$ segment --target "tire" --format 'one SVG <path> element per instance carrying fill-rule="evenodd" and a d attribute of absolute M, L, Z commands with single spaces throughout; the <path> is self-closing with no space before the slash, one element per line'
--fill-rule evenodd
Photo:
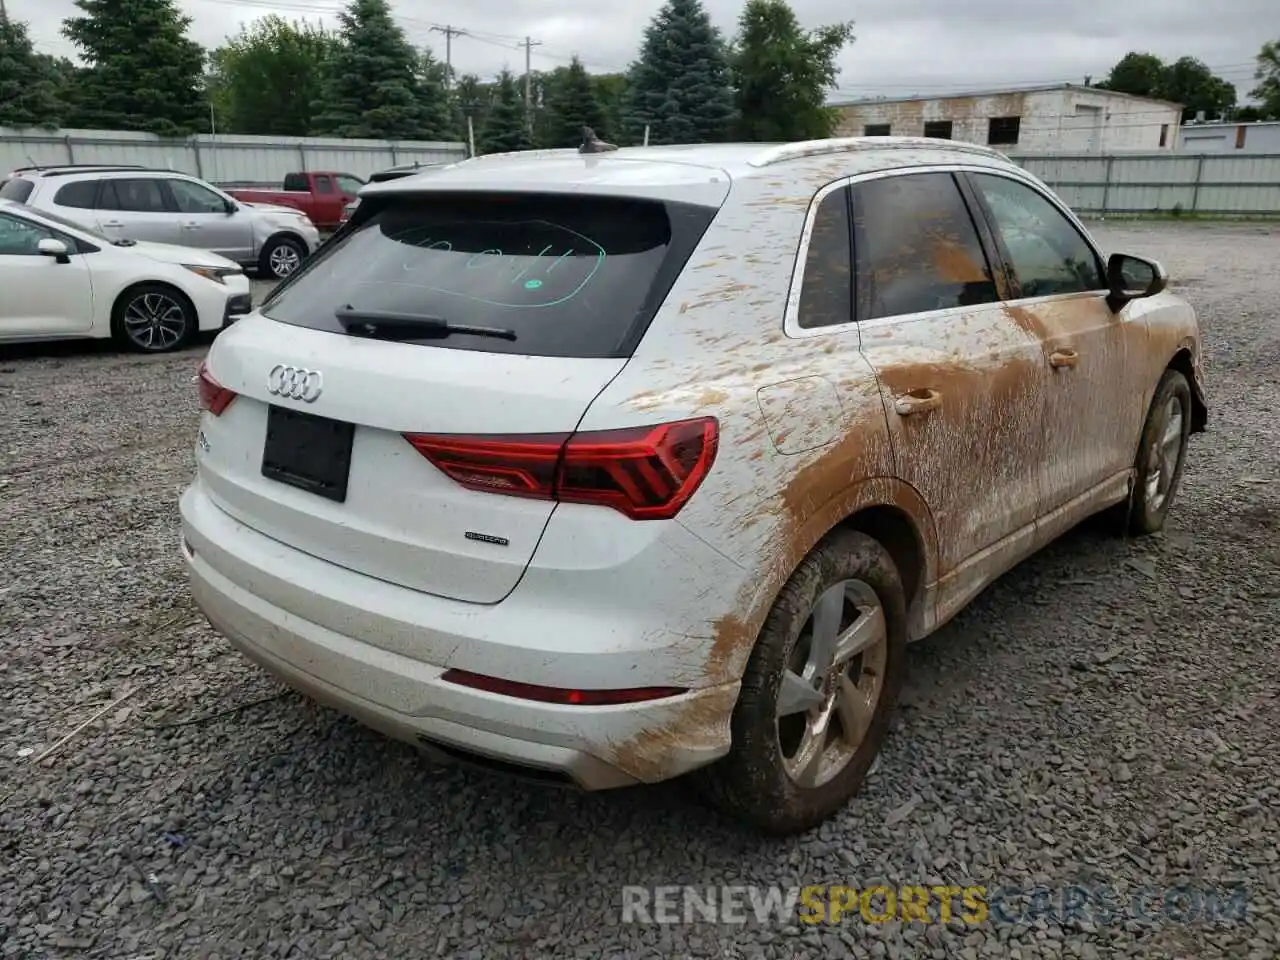
<path fill-rule="evenodd" d="M 306 250 L 301 242 L 289 236 L 272 237 L 263 247 L 259 259 L 259 272 L 261 276 L 283 280 L 300 268 L 307 255 Z"/>
<path fill-rule="evenodd" d="M 694 774 L 694 784 L 705 799 L 724 812 L 770 834 L 786 835 L 808 830 L 834 815 L 858 792 L 887 734 L 892 711 L 902 684 L 906 665 L 906 608 L 902 581 L 890 555 L 877 541 L 860 532 L 842 531 L 830 535 L 807 556 L 779 594 L 767 618 L 745 670 L 741 691 L 731 722 L 732 747 L 724 758 Z M 831 671 L 814 673 L 813 612 L 823 596 L 839 608 L 839 636 L 878 636 L 871 647 Z M 828 719 L 823 739 L 810 741 L 800 730 L 816 730 L 824 714 Z M 858 678 L 859 684 L 847 700 L 836 693 L 846 689 L 838 677 Z M 827 744 L 813 763 L 803 762 L 810 742 Z M 864 731 L 861 736 L 845 734 L 846 715 Z M 864 706 L 857 714 L 846 714 L 839 704 L 858 702 Z M 781 708 L 795 711 L 800 703 L 811 703 L 808 711 L 777 716 Z M 874 700 L 860 685 L 877 690 Z M 832 623 L 830 605 L 823 621 Z M 854 630 L 851 625 L 866 624 L 865 630 Z"/>
<path fill-rule="evenodd" d="M 162 353 L 182 349 L 194 339 L 199 330 L 198 314 L 190 300 L 176 288 L 160 283 L 145 283 L 126 290 L 117 300 L 113 311 L 112 328 L 115 339 L 125 348 L 144 353 Z"/>
<path fill-rule="evenodd" d="M 1129 502 L 1125 525 L 1131 535 L 1139 536 L 1152 534 L 1162 529 L 1177 492 L 1183 469 L 1192 420 L 1192 399 L 1189 385 L 1184 375 L 1177 370 L 1169 369 L 1164 372 L 1155 392 L 1142 433 L 1135 461 L 1136 480 Z"/>

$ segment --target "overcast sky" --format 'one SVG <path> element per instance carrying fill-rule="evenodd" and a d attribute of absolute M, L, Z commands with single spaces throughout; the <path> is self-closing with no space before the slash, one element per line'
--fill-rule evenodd
<path fill-rule="evenodd" d="M 1229 0 L 1230 15 L 1201 0 L 928 0 L 791 0 L 806 27 L 853 17 L 857 40 L 842 56 L 838 96 L 936 94 L 980 88 L 1099 79 L 1127 50 L 1146 50 L 1170 59 L 1187 54 L 1197 57 L 1239 87 L 1242 102 L 1252 87 L 1253 60 L 1264 39 L 1280 38 L 1280 8 L 1275 0 Z M 534 69 L 552 69 L 577 53 L 591 71 L 622 70 L 636 54 L 640 33 L 663 0 L 471 0 L 459 4 L 392 0 L 393 11 L 413 43 L 431 46 L 443 59 L 445 38 L 431 27 L 449 24 L 468 33 L 453 38 L 452 62 L 459 71 L 491 76 L 505 65 L 522 72 L 525 51 L 517 45 L 526 34 L 542 44 L 533 48 Z M 206 46 L 215 46 L 242 24 L 275 10 L 285 17 L 332 23 L 342 0 L 177 0 L 193 19 L 192 36 Z M 72 0 L 7 0 L 10 17 L 29 21 L 36 44 L 43 52 L 71 55 L 74 49 L 60 36 L 60 21 L 75 10 Z M 742 0 L 707 0 L 715 23 L 731 35 Z"/>

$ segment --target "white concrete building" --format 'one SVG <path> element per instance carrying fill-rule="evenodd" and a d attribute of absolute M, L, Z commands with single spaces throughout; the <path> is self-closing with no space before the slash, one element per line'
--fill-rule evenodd
<path fill-rule="evenodd" d="M 1265 121 L 1261 122 L 1199 122 L 1186 124 L 1181 128 L 1179 150 L 1186 153 L 1204 153 L 1233 152 L 1280 154 L 1280 121 Z"/>
<path fill-rule="evenodd" d="M 1179 104 L 1069 84 L 1060 84 L 1015 90 L 983 91 L 939 97 L 881 98 L 830 103 L 841 113 L 836 136 L 931 136 L 989 145 L 1008 152 L 1099 153 L 1175 149 L 1183 110 Z"/>

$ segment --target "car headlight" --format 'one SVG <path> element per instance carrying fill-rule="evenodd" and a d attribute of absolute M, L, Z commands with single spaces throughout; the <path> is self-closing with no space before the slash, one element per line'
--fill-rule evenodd
<path fill-rule="evenodd" d="M 225 285 L 227 277 L 242 275 L 244 270 L 238 267 L 213 267 L 200 265 L 182 264 L 184 268 L 196 274 L 214 282 Z"/>

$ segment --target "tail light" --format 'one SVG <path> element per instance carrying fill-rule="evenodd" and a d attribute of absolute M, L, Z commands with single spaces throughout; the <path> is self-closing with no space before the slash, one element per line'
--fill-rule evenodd
<path fill-rule="evenodd" d="M 674 518 L 706 477 L 715 459 L 718 442 L 718 422 L 712 417 L 634 428 L 564 434 L 481 436 L 406 434 L 406 439 L 441 471 L 468 489 L 547 500 L 608 506 L 635 520 Z"/>
<path fill-rule="evenodd" d="M 202 361 L 200 365 L 196 379 L 200 398 L 201 407 L 215 416 L 219 416 L 237 396 L 235 392 L 223 386 L 214 379 L 208 370 L 207 363 Z"/>
<path fill-rule="evenodd" d="M 501 679 L 454 669 L 450 669 L 443 674 L 441 679 L 459 685 L 515 698 L 555 704 L 590 706 L 616 705 L 641 702 L 676 696 L 686 692 L 684 688 L 672 687 L 650 687 L 615 689 L 574 689 L 549 687 Z"/>

